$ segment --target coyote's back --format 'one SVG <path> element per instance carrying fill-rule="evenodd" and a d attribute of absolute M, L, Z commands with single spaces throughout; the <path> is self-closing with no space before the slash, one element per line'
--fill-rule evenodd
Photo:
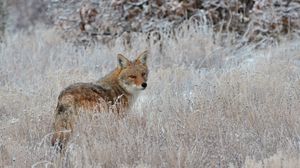
<path fill-rule="evenodd" d="M 78 116 L 81 111 L 85 111 L 89 112 L 93 111 L 106 112 L 111 111 L 116 113 L 121 118 L 127 110 L 131 106 L 139 91 L 144 90 L 147 86 L 148 68 L 146 64 L 147 56 L 147 50 L 138 56 L 136 60 L 130 61 L 122 55 L 118 53 L 118 67 L 113 71 L 96 82 L 92 83 L 77 83 L 68 87 L 61 92 L 58 98 L 58 103 L 55 112 L 55 117 L 54 126 L 55 132 L 51 140 L 52 145 L 58 144 L 60 146 L 66 143 L 74 129 L 77 116 Z"/>

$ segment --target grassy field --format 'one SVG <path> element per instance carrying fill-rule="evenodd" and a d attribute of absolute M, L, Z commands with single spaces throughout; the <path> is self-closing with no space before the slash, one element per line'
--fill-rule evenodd
<path fill-rule="evenodd" d="M 132 49 L 125 48 L 122 37 L 109 45 L 97 44 L 86 48 L 75 46 L 62 40 L 57 31 L 38 27 L 32 34 L 21 32 L 7 35 L 5 42 L 0 45 L 0 167 L 164 167 L 297 167 L 300 163 L 300 40 L 283 40 L 280 44 L 260 49 L 253 45 L 240 46 L 231 42 L 233 38 L 229 37 L 222 39 L 205 26 L 195 28 L 184 26 L 173 36 L 163 34 L 161 42 L 155 44 L 143 34 L 132 34 Z M 131 58 L 144 49 L 150 49 L 149 66 L 150 70 L 148 87 L 140 96 L 127 116 L 122 120 L 116 120 L 112 114 L 95 114 L 94 120 L 80 119 L 64 156 L 58 155 L 50 145 L 54 110 L 59 92 L 70 84 L 77 82 L 93 82 L 112 70 L 117 64 L 116 56 L 119 52 Z"/>

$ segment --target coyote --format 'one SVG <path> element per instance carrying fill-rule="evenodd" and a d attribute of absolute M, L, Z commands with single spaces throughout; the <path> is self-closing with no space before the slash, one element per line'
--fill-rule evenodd
<path fill-rule="evenodd" d="M 58 103 L 55 112 L 55 117 L 54 126 L 55 132 L 50 143 L 53 145 L 57 144 L 61 148 L 68 140 L 73 131 L 76 118 L 79 115 L 80 111 L 96 111 L 103 112 L 112 111 L 116 113 L 118 117 L 123 117 L 125 113 L 132 104 L 139 92 L 147 87 L 148 69 L 146 62 L 148 54 L 149 52 L 145 51 L 139 55 L 136 60 L 132 61 L 129 60 L 119 53 L 117 57 L 118 63 L 118 67 L 110 73 L 94 83 L 77 83 L 69 86 L 61 92 L 58 98 Z"/>

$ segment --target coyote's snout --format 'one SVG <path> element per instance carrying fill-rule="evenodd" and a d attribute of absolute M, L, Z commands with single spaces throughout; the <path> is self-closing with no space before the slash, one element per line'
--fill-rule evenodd
<path fill-rule="evenodd" d="M 55 112 L 55 117 L 54 126 L 55 132 L 51 140 L 52 145 L 59 144 L 60 146 L 66 143 L 74 129 L 76 118 L 79 115 L 80 111 L 97 111 L 101 112 L 112 111 L 117 113 L 117 115 L 122 116 L 128 109 L 139 92 L 147 87 L 148 69 L 146 62 L 148 53 L 147 50 L 138 56 L 136 60 L 132 61 L 129 60 L 119 53 L 117 57 L 118 63 L 118 67 L 113 71 L 96 82 L 92 83 L 80 83 L 74 84 L 68 87 L 61 92 L 58 98 L 58 103 Z"/>

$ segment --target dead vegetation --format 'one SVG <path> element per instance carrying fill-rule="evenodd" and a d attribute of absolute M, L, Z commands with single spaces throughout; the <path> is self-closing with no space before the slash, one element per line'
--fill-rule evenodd
<path fill-rule="evenodd" d="M 8 36 L 6 42 L 0 44 L 0 70 L 1 74 L 0 83 L 0 165 L 5 167 L 169 167 L 257 167 L 264 165 L 281 164 L 283 168 L 299 163 L 299 129 L 300 87 L 299 41 L 287 41 L 277 46 L 258 50 L 252 45 L 237 47 L 229 44 L 225 47 L 218 41 L 214 42 L 215 35 L 209 27 L 189 24 L 182 27 L 174 33 L 181 36 L 169 38 L 167 34 L 162 36 L 166 43 L 163 48 L 156 44 L 146 42 L 147 34 L 133 36 L 133 50 L 127 50 L 121 39 L 117 39 L 115 45 L 109 47 L 102 44 L 86 48 L 74 46 L 55 36 L 56 30 L 36 29 L 34 34 L 15 33 Z M 65 156 L 61 158 L 50 145 L 50 140 L 53 133 L 53 115 L 59 91 L 70 84 L 78 81 L 85 82 L 93 81 L 107 73 L 116 65 L 115 58 L 118 52 L 132 57 L 146 47 L 151 51 L 149 59 L 150 73 L 147 90 L 141 94 L 129 115 L 122 120 L 116 121 L 111 114 L 96 114 L 91 121 L 82 117 L 67 147 Z"/>
<path fill-rule="evenodd" d="M 211 1 L 201 0 L 157 0 L 153 1 L 143 0 L 119 0 L 95 2 L 91 1 L 85 1 L 83 2 L 74 0 L 63 2 L 54 1 L 50 10 L 50 14 L 55 22 L 64 30 L 68 32 L 82 30 L 77 35 L 81 37 L 81 41 L 85 41 L 91 38 L 100 40 L 107 39 L 113 39 L 116 37 L 121 36 L 126 32 L 150 32 L 156 30 L 172 29 L 177 27 L 185 21 L 190 19 L 196 22 L 213 25 L 215 31 L 227 33 L 230 32 L 236 33 L 238 38 L 243 42 L 252 42 L 267 41 L 272 44 L 280 41 L 280 36 L 287 35 L 290 37 L 298 36 L 300 28 L 299 22 L 300 4 L 298 1 L 272 0 L 257 0 L 237 1 L 233 0 L 223 1 L 215 0 Z M 84 31 L 86 36 L 81 36 Z M 70 11 L 65 13 L 66 9 Z M 92 13 L 87 11 L 93 11 Z"/>
<path fill-rule="evenodd" d="M 248 167 L 293 167 L 299 165 L 300 119 L 300 67 L 299 18 L 299 1 L 271 1 L 267 0 L 253 1 L 131 1 L 88 1 L 80 2 L 76 0 L 61 1 L 23 1 L 16 5 L 17 1 L 11 0 L 7 9 L 9 13 L 7 26 L 4 41 L 0 43 L 0 167 Z M 95 114 L 92 121 L 82 117 L 67 147 L 66 155 L 62 157 L 51 147 L 50 140 L 53 133 L 53 115 L 59 91 L 72 83 L 94 81 L 111 71 L 116 64 L 115 59 L 118 52 L 132 57 L 146 48 L 151 52 L 149 59 L 150 70 L 149 87 L 139 98 L 127 117 L 122 120 L 116 120 L 112 114 Z M 14 31 L 45 20 L 56 25 L 55 29 L 33 27 L 31 33 Z M 81 43 L 97 42 L 89 47 L 75 46 L 65 40 Z M 45 13 L 37 15 L 39 9 L 47 9 Z M 257 49 L 257 45 L 263 45 L 264 48 Z M 35 8 L 28 7 L 35 2 Z"/>
<path fill-rule="evenodd" d="M 7 13 L 8 18 L 5 24 L 6 30 L 11 32 L 20 29 L 31 29 L 30 26 L 42 23 L 52 27 L 53 25 L 62 32 L 61 36 L 68 41 L 86 45 L 97 42 L 110 43 L 118 37 L 122 37 L 130 44 L 131 32 L 149 33 L 163 31 L 173 31 L 186 21 L 190 20 L 200 24 L 204 24 L 211 25 L 216 33 L 222 33 L 224 37 L 229 33 L 233 33 L 235 38 L 242 44 L 246 44 L 250 42 L 274 44 L 280 41 L 283 35 L 292 39 L 299 35 L 300 5 L 299 1 L 283 0 L 228 0 L 224 1 L 216 0 L 111 0 L 105 0 L 101 1 L 87 0 L 82 1 L 78 0 L 59 1 L 57 0 L 45 1 L 31 0 L 19 2 L 14 0 L 10 1 L 5 0 L 5 6 L 2 5 Z"/>

